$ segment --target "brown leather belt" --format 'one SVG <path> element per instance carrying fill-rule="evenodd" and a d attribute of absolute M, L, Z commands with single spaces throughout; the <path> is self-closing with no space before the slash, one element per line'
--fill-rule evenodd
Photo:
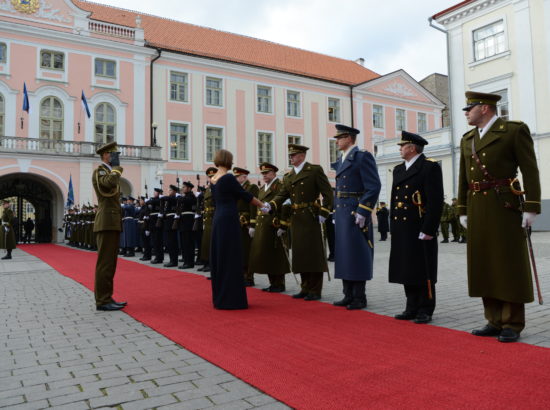
<path fill-rule="evenodd" d="M 509 178 L 505 179 L 501 179 L 489 181 L 485 181 L 475 182 L 469 183 L 469 190 L 474 192 L 478 192 L 498 187 L 505 187 L 503 186 L 509 187 L 512 179 Z"/>
<path fill-rule="evenodd" d="M 336 197 L 339 198 L 358 198 L 362 197 L 364 193 L 362 192 L 345 192 L 339 191 L 337 192 L 336 193 Z"/>
<path fill-rule="evenodd" d="M 301 209 L 311 207 L 315 204 L 312 202 L 308 202 L 306 203 L 295 203 L 291 204 L 291 208 L 296 210 L 297 209 Z"/>

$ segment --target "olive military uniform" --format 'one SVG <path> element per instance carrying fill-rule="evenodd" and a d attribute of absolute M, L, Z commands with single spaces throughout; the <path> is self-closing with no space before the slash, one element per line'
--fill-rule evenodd
<path fill-rule="evenodd" d="M 14 213 L 9 207 L 3 209 L 1 221 L 0 234 L 0 249 L 6 249 L 7 253 L 2 259 L 12 259 L 11 254 L 12 250 L 16 248 L 16 242 L 14 229 L 13 227 Z"/>
<path fill-rule="evenodd" d="M 440 226 L 443 239 L 442 243 L 449 243 L 449 224 L 451 224 L 454 217 L 451 205 L 443 201 L 443 206 L 441 218 L 440 222 Z"/>

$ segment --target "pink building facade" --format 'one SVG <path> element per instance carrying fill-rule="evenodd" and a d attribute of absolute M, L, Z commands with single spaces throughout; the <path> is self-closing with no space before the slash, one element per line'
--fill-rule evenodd
<path fill-rule="evenodd" d="M 90 178 L 99 158 L 94 155 L 96 145 L 115 140 L 121 148 L 124 171 L 122 189 L 125 194 L 144 195 L 163 182 L 164 186 L 175 183 L 177 178 L 205 184 L 204 170 L 211 165 L 215 150 L 225 147 L 234 153 L 236 165 L 250 169 L 253 182 L 259 180 L 258 164 L 263 161 L 273 162 L 284 172 L 288 167 L 287 143 L 292 142 L 310 146 L 309 161 L 321 164 L 332 179 L 329 164 L 337 155 L 332 137 L 335 123 L 351 124 L 360 129 L 358 146 L 375 152 L 379 142 L 398 138 L 402 129 L 423 133 L 440 128 L 443 104 L 403 71 L 381 76 L 356 63 L 241 36 L 76 0 L 14 1 L 0 2 L 0 197 L 24 198 L 35 206 L 38 216 L 51 225 L 51 240 L 58 241 L 69 183 L 72 178 L 76 203 L 93 203 L 95 199 Z M 27 88 L 30 111 L 23 111 L 23 83 Z M 82 103 L 82 93 L 86 97 L 90 113 L 89 119 Z M 153 29 L 163 23 L 164 33 Z"/>

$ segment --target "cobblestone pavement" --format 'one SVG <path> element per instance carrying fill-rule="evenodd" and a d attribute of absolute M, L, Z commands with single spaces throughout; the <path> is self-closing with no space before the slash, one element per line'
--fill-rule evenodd
<path fill-rule="evenodd" d="M 232 409 L 283 409 L 288 407 L 176 344 L 122 312 L 95 312 L 92 292 L 61 275 L 40 260 L 17 249 L 12 261 L 0 261 L 0 407 L 12 409 L 37 409 L 51 407 L 73 409 L 105 408 L 132 409 L 160 408 L 165 409 L 196 409 L 209 408 Z M 437 306 L 432 325 L 468 331 L 484 323 L 481 301 L 467 297 L 465 258 L 465 244 L 440 244 L 439 281 L 437 287 Z M 375 278 L 367 284 L 368 310 L 383 315 L 392 316 L 405 308 L 402 286 L 387 283 L 389 242 L 376 242 L 375 257 Z M 546 307 L 533 303 L 527 306 L 527 325 L 521 341 L 550 348 L 550 315 Z M 545 298 L 550 304 L 550 233 L 535 233 L 533 239 Z M 325 281 L 322 301 L 330 303 L 341 298 L 341 281 L 334 279 L 330 282 Z M 292 277 L 287 277 L 287 294 L 297 292 L 298 287 Z M 264 275 L 256 275 L 256 287 L 265 287 L 268 281 Z"/>

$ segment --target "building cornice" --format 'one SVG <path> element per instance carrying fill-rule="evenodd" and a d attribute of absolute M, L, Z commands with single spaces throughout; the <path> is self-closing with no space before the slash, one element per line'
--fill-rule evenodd
<path fill-rule="evenodd" d="M 470 3 L 458 8 L 438 17 L 436 17 L 436 21 L 444 26 L 448 26 L 457 23 L 481 12 L 485 12 L 494 8 L 500 7 L 502 3 L 506 3 L 512 0 L 479 0 L 474 2 Z"/>

